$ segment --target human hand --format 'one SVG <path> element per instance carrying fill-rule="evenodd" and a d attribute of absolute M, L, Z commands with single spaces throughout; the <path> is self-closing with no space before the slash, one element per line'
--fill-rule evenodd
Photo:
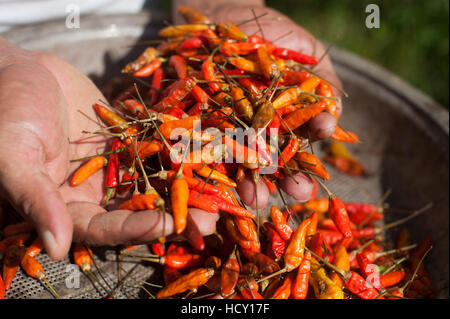
<path fill-rule="evenodd" d="M 72 66 L 53 55 L 23 50 L 0 38 L 0 184 L 1 196 L 8 200 L 17 210 L 34 223 L 49 256 L 53 259 L 63 258 L 67 253 L 73 240 L 95 245 L 110 245 L 148 242 L 161 235 L 163 224 L 162 213 L 149 211 L 132 212 L 127 210 L 106 211 L 100 204 L 104 196 L 104 172 L 98 172 L 78 187 L 69 187 L 67 180 L 80 163 L 70 163 L 70 159 L 85 157 L 100 152 L 105 144 L 105 138 L 100 136 L 94 138 L 83 136 L 81 130 L 94 131 L 100 129 L 91 105 L 101 99 L 105 100 L 101 93 L 91 81 Z M 195 210 L 192 217 L 203 234 L 213 233 L 218 216 Z M 165 234 L 173 233 L 173 222 L 170 215 L 166 213 Z"/>
<path fill-rule="evenodd" d="M 261 6 L 251 7 L 235 5 L 230 6 L 228 1 L 223 1 L 221 5 L 217 5 L 209 16 L 212 21 L 225 21 L 236 22 L 250 20 L 254 17 L 252 10 L 256 16 L 266 15 L 258 19 L 259 24 L 264 33 L 265 38 L 270 41 L 274 41 L 277 46 L 294 50 L 311 56 L 322 57 L 326 51 L 322 44 L 310 33 L 284 15 L 273 9 Z M 311 179 L 303 173 L 294 174 L 295 181 L 291 178 L 286 178 L 280 182 L 281 188 L 299 202 L 307 201 L 311 196 L 313 185 Z M 322 112 L 309 122 L 309 133 L 313 141 L 324 139 L 333 134 L 337 124 L 335 117 L 326 112 Z M 255 184 L 251 177 L 247 176 L 238 187 L 239 194 L 244 203 L 254 209 L 256 209 Z M 313 71 L 328 81 L 340 87 L 341 83 L 336 75 L 328 55 L 326 55 Z M 258 208 L 261 209 L 268 205 L 269 197 L 269 192 L 265 183 L 261 179 L 257 185 L 258 199 Z M 259 30 L 258 24 L 254 21 L 238 26 L 246 35 L 256 34 Z M 334 96 L 339 99 L 337 105 L 339 116 L 342 111 L 341 95 L 339 90 L 333 88 Z"/>

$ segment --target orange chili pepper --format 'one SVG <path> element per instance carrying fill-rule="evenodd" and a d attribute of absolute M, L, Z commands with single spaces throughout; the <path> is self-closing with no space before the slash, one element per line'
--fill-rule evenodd
<path fill-rule="evenodd" d="M 295 204 L 291 205 L 291 209 L 297 213 L 300 213 L 308 211 L 315 211 L 319 213 L 320 214 L 322 214 L 328 211 L 329 207 L 329 199 L 327 198 L 320 198 L 304 203 Z"/>
<path fill-rule="evenodd" d="M 322 81 L 320 78 L 316 77 L 310 77 L 300 84 L 299 89 L 302 91 L 309 92 L 309 93 L 314 91 Z"/>
<path fill-rule="evenodd" d="M 307 293 L 308 293 L 311 262 L 311 252 L 307 251 L 304 256 L 300 265 L 297 272 L 297 275 L 293 284 L 291 294 L 294 299 L 306 299 Z"/>
<path fill-rule="evenodd" d="M 258 62 L 261 70 L 263 74 L 267 79 L 271 79 L 279 77 L 281 72 L 279 67 L 275 61 L 270 55 L 267 50 L 265 46 L 259 46 L 256 53 Z"/>
<path fill-rule="evenodd" d="M 282 284 L 275 292 L 272 297 L 272 299 L 288 299 L 291 295 L 292 286 L 294 281 L 295 276 L 295 272 L 290 272 L 286 277 Z"/>
<path fill-rule="evenodd" d="M 322 159 L 326 162 L 332 165 L 338 170 L 346 174 L 352 175 L 355 176 L 366 176 L 367 174 L 364 167 L 363 167 L 361 163 L 355 160 L 348 159 L 348 158 L 327 155 Z"/>
<path fill-rule="evenodd" d="M 278 110 L 279 109 L 283 107 L 298 103 L 298 98 L 300 93 L 298 88 L 288 88 L 280 93 L 274 100 L 272 103 L 273 107 Z"/>
<path fill-rule="evenodd" d="M 159 130 L 164 138 L 167 140 L 170 140 L 171 134 L 174 129 L 181 128 L 188 130 L 193 128 L 196 123 L 200 124 L 200 117 L 198 116 L 191 116 L 186 118 L 172 121 L 163 123 L 159 126 Z"/>
<path fill-rule="evenodd" d="M 188 206 L 191 207 L 195 207 L 206 211 L 212 213 L 219 213 L 219 207 L 213 198 L 206 194 L 201 194 L 198 192 L 194 190 L 190 190 L 189 195 L 188 202 Z"/>
<path fill-rule="evenodd" d="M 262 71 L 258 64 L 250 60 L 243 58 L 238 57 L 240 58 L 233 57 L 228 59 L 228 62 L 237 68 L 251 73 L 261 75 Z"/>
<path fill-rule="evenodd" d="M 288 130 L 285 125 L 286 124 L 292 130 L 293 130 L 309 121 L 311 118 L 317 115 L 323 111 L 325 107 L 325 102 L 317 102 L 317 103 L 310 105 L 305 108 L 299 109 L 289 114 L 283 119 L 285 123 L 281 124 L 281 130 L 285 132 Z"/>
<path fill-rule="evenodd" d="M 37 237 L 27 249 L 26 252 L 26 254 L 32 257 L 34 257 L 40 253 L 44 247 L 42 240 L 41 241 L 40 237 Z"/>
<path fill-rule="evenodd" d="M 188 290 L 195 289 L 203 285 L 213 276 L 215 272 L 213 268 L 200 268 L 180 277 L 174 281 L 170 283 L 165 287 L 158 292 L 156 296 L 158 299 L 165 298 L 184 292 Z"/>
<path fill-rule="evenodd" d="M 317 87 L 316 90 L 316 94 L 326 97 L 333 97 L 333 91 L 331 86 L 327 81 L 323 80 L 322 79 L 320 83 Z M 326 104 L 326 108 L 329 113 L 333 115 L 338 120 L 337 105 L 336 101 L 331 99 L 321 98 Z"/>
<path fill-rule="evenodd" d="M 307 152 L 301 151 L 296 154 L 296 158 L 299 160 L 298 164 L 302 167 L 309 170 L 322 178 L 326 180 L 330 180 L 330 176 L 324 165 L 321 162 L 316 156 L 312 154 Z"/>
<path fill-rule="evenodd" d="M 308 244 L 312 236 L 314 236 L 316 233 L 318 223 L 319 219 L 319 213 L 315 211 L 315 212 L 312 213 L 309 218 L 311 221 L 310 225 L 306 233 L 306 244 Z"/>
<path fill-rule="evenodd" d="M 218 92 L 220 91 L 220 87 L 219 83 L 217 83 L 218 80 L 215 74 L 214 65 L 212 59 L 208 58 L 203 63 L 201 69 L 203 77 L 206 81 L 210 81 L 208 83 L 209 88 L 214 92 Z"/>
<path fill-rule="evenodd" d="M 355 144 L 359 142 L 359 140 L 358 136 L 354 133 L 350 131 L 342 129 L 342 127 L 338 125 L 335 131 L 332 135 L 331 138 L 334 140 L 343 142 L 347 142 Z"/>
<path fill-rule="evenodd" d="M 310 78 L 311 74 L 311 73 L 303 71 L 298 72 L 292 71 L 284 71 L 283 73 L 284 75 L 281 80 L 280 83 L 287 86 L 294 85 L 298 85 Z"/>
<path fill-rule="evenodd" d="M 136 71 L 140 69 L 154 60 L 156 56 L 156 51 L 154 47 L 149 47 L 144 50 L 144 51 L 136 60 L 127 64 L 122 71 L 122 73 L 131 73 Z"/>
<path fill-rule="evenodd" d="M 311 222 L 311 219 L 306 219 L 301 223 L 293 234 L 291 238 L 290 242 L 287 247 L 284 258 L 285 264 L 285 268 L 287 272 L 291 271 L 296 268 L 300 266 L 304 254 L 306 238 L 306 233 L 308 229 Z"/>
<path fill-rule="evenodd" d="M 188 208 L 189 188 L 188 184 L 184 178 L 183 174 L 181 172 L 176 175 L 171 188 L 172 211 L 173 211 L 175 229 L 177 234 L 180 234 L 186 227 Z"/>
<path fill-rule="evenodd" d="M 74 243 L 73 248 L 73 255 L 75 263 L 84 272 L 89 272 L 93 263 L 93 261 L 91 257 L 92 253 L 92 251 L 87 247 L 79 243 Z"/>
<path fill-rule="evenodd" d="M 125 130 L 130 126 L 128 125 L 126 120 L 119 115 L 113 111 L 102 105 L 98 104 L 94 104 L 93 107 L 96 113 L 104 123 L 108 126 L 112 127 L 111 130 L 119 133 Z"/>
<path fill-rule="evenodd" d="M 202 177 L 211 179 L 230 187 L 235 188 L 237 187 L 237 185 L 232 179 L 225 175 L 217 171 L 212 169 L 207 166 L 200 165 L 200 167 L 198 166 L 194 167 L 194 171 L 199 175 Z"/>
<path fill-rule="evenodd" d="M 169 65 L 174 68 L 179 78 L 182 79 L 186 78 L 187 68 L 187 66 L 185 58 L 181 56 L 177 55 L 172 55 L 169 60 Z"/>
<path fill-rule="evenodd" d="M 277 231 L 280 235 L 285 241 L 289 241 L 292 236 L 293 232 L 292 228 L 288 225 L 286 219 L 281 211 L 276 206 L 272 206 L 270 212 L 270 216 L 272 220 L 274 226 Z"/>
<path fill-rule="evenodd" d="M 143 159 L 144 158 L 155 154 L 162 151 L 163 147 L 161 142 L 157 140 L 154 140 L 150 141 L 136 142 L 136 150 L 137 148 L 139 158 Z M 133 145 L 128 146 L 128 151 L 132 159 L 136 156 Z"/>
<path fill-rule="evenodd" d="M 44 271 L 42 265 L 33 257 L 26 255 L 25 254 L 23 258 L 21 261 L 21 265 L 24 271 L 30 276 L 34 278 L 36 278 L 42 281 L 45 277 Z"/>
<path fill-rule="evenodd" d="M 346 249 L 344 245 L 340 244 L 335 248 L 335 252 L 334 265 L 339 268 L 343 270 L 348 271 L 350 270 L 350 263 L 349 256 Z M 335 272 L 331 273 L 330 277 L 340 288 L 344 287 L 344 282 L 340 276 L 336 273 Z"/>
<path fill-rule="evenodd" d="M 300 146 L 300 143 L 297 137 L 292 137 L 294 138 L 291 138 L 286 146 L 281 153 L 278 158 L 278 165 L 286 167 L 288 163 L 294 156 L 297 152 Z M 274 174 L 279 174 L 279 168 L 276 173 Z"/>
<path fill-rule="evenodd" d="M 148 64 L 149 65 L 144 66 L 133 73 L 133 76 L 138 77 L 148 77 L 150 76 L 158 70 L 161 66 L 163 61 L 162 58 L 156 58 Z"/>
<path fill-rule="evenodd" d="M 248 38 L 236 25 L 230 22 L 222 22 L 217 25 L 217 30 L 222 37 L 234 39 L 235 40 L 246 41 Z"/>
<path fill-rule="evenodd" d="M 238 228 L 239 232 L 246 240 L 253 241 L 259 241 L 258 236 L 256 228 L 251 218 L 242 217 L 236 216 L 234 216 L 234 220 L 237 228 Z"/>
<path fill-rule="evenodd" d="M 405 272 L 403 271 L 394 271 L 389 273 L 380 275 L 379 278 L 381 288 L 382 287 L 389 287 L 394 286 L 401 282 L 405 277 Z"/>
<path fill-rule="evenodd" d="M 124 202 L 119 206 L 119 209 L 132 210 L 132 211 L 147 210 L 152 210 L 156 208 L 155 202 L 159 197 L 158 195 L 154 194 L 137 194 L 139 195 L 134 195 L 131 199 Z"/>
<path fill-rule="evenodd" d="M 234 101 L 237 112 L 240 116 L 241 114 L 245 120 L 250 122 L 252 119 L 254 114 L 253 107 L 249 100 L 247 100 L 244 94 L 243 90 L 238 87 L 233 87 L 230 92 L 231 95 Z"/>
<path fill-rule="evenodd" d="M 221 292 L 224 297 L 228 297 L 234 293 L 236 285 L 239 279 L 240 267 L 236 257 L 234 249 L 233 251 L 227 260 L 222 267 L 221 272 Z"/>
<path fill-rule="evenodd" d="M 104 167 L 104 166 L 107 162 L 107 159 L 103 156 L 97 156 L 92 158 L 87 162 L 78 168 L 77 170 L 74 174 L 70 182 L 70 186 L 78 186 L 99 170 Z"/>

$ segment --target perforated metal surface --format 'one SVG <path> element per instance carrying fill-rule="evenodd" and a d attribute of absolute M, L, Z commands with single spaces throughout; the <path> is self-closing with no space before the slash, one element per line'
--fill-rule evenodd
<path fill-rule="evenodd" d="M 442 110 L 430 99 L 406 84 L 393 75 L 372 64 L 350 54 L 336 49 L 332 53 L 336 69 L 350 97 L 344 101 L 345 110 L 342 119 L 342 126 L 358 133 L 363 143 L 349 147 L 366 166 L 373 175 L 363 179 L 346 176 L 329 167 L 331 180 L 328 184 L 332 190 L 345 200 L 356 201 L 376 202 L 389 187 L 394 191 L 388 201 L 394 208 L 416 209 L 429 202 L 435 202 L 431 212 L 421 216 L 407 224 L 416 243 L 432 233 L 435 241 L 434 248 L 427 260 L 426 265 L 440 298 L 448 298 L 448 224 L 448 113 Z M 94 78 L 98 85 L 111 74 L 116 74 L 124 62 L 136 57 L 143 47 L 131 50 L 127 46 L 152 35 L 160 27 L 161 19 L 155 19 L 155 15 L 143 14 L 138 15 L 110 17 L 103 19 L 83 19 L 83 28 L 77 31 L 70 31 L 64 28 L 62 23 L 34 28 L 31 39 L 29 29 L 5 35 L 12 41 L 29 49 L 38 49 L 57 54 Z M 68 291 L 64 287 L 65 270 L 69 259 L 53 263 L 43 254 L 39 259 L 43 263 L 50 280 L 65 298 L 96 298 L 100 296 L 85 277 L 81 289 Z M 51 295 L 44 291 L 39 282 L 24 276 L 20 270 L 7 298 L 47 298 Z M 111 285 L 117 283 L 117 273 L 114 261 L 106 261 L 100 257 L 99 266 L 112 274 Z M 151 275 L 154 270 L 151 266 L 140 266 L 134 273 L 135 279 L 141 280 Z M 143 297 L 132 280 L 123 288 L 130 297 Z M 390 213 L 385 218 L 389 221 L 400 217 Z M 318 143 L 314 149 L 316 155 L 322 153 Z M 127 297 L 120 292 L 117 297 Z M 395 233 L 395 229 L 387 235 Z"/>

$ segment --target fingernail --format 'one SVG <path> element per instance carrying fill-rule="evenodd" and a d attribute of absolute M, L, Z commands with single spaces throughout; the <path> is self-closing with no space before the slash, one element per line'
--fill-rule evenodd
<path fill-rule="evenodd" d="M 52 256 L 53 256 L 58 249 L 58 245 L 54 236 L 49 230 L 44 230 L 40 235 L 41 238 L 44 244 L 45 249 L 46 249 L 48 254 Z"/>

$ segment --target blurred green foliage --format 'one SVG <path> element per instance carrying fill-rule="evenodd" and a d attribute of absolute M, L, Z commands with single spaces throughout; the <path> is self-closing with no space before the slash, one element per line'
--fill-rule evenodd
<path fill-rule="evenodd" d="M 276 9 L 307 29 L 320 39 L 353 52 L 378 64 L 383 66 L 425 92 L 431 96 L 445 107 L 449 108 L 449 0 L 357 0 L 266 0 L 266 5 Z M 365 25 L 365 19 L 369 13 L 364 12 L 366 7 L 370 3 L 377 4 L 380 8 L 380 29 L 368 29 Z"/>

